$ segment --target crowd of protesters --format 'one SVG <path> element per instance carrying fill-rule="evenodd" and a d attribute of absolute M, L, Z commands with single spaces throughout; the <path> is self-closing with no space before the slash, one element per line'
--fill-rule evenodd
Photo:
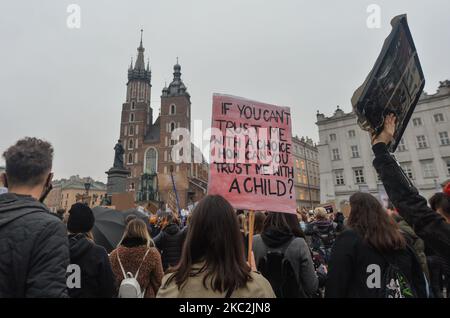
<path fill-rule="evenodd" d="M 355 193 L 350 198 L 350 212 L 347 218 L 341 213 L 328 213 L 323 207 L 310 211 L 302 209 L 296 213 L 255 212 L 253 227 L 249 223 L 248 212 L 236 210 L 221 196 L 209 195 L 199 202 L 189 216 L 162 211 L 150 216 L 147 223 L 134 216 L 126 217 L 123 237 L 110 254 L 95 242 L 91 233 L 95 222 L 94 214 L 88 206 L 80 203 L 74 204 L 67 213 L 51 214 L 42 202 L 51 189 L 53 149 L 49 143 L 33 138 L 22 139 L 4 153 L 6 172 L 2 177 L 8 192 L 0 196 L 0 297 L 72 297 L 76 298 L 113 297 L 131 298 L 212 297 L 228 298 L 233 297 L 257 298 L 356 297 L 387 298 L 418 297 L 448 297 L 450 253 L 450 184 L 440 193 L 435 194 L 428 203 L 418 192 L 386 148 L 395 132 L 395 116 L 386 117 L 384 131 L 373 138 L 374 165 L 390 199 L 390 205 L 385 209 L 376 198 L 366 193 Z M 80 284 L 68 284 L 72 268 L 79 268 Z M 250 247 L 249 234 L 254 234 Z"/>

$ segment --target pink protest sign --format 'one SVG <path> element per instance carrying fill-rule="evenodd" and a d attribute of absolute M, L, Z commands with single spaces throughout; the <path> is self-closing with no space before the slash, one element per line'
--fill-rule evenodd
<path fill-rule="evenodd" d="M 296 213 L 296 205 L 294 185 L 294 174 L 292 150 L 291 114 L 289 107 L 280 107 L 228 95 L 214 94 L 213 99 L 212 124 L 210 162 L 210 173 L 208 187 L 208 194 L 219 194 L 226 198 L 236 209 L 242 209 L 291 213 Z"/>

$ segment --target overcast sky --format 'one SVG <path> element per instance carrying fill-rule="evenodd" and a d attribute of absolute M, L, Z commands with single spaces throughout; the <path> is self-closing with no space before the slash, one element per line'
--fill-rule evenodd
<path fill-rule="evenodd" d="M 450 0 L 413 1 L 409 0 L 370 1 L 360 0 L 330 1 L 271 0 L 159 0 L 128 1 L 72 0 L 10 1 L 0 0 L 0 153 L 23 136 L 35 136 L 49 140 L 55 147 L 54 170 L 57 178 L 78 174 L 106 181 L 105 171 L 113 165 L 113 147 L 119 136 L 120 113 L 125 97 L 127 69 L 139 43 L 140 29 L 144 28 L 144 44 L 152 69 L 152 106 L 157 114 L 164 82 L 172 79 L 173 66 L 179 55 L 184 81 L 191 95 L 193 119 L 201 119 L 205 129 L 210 125 L 212 93 L 216 92 L 236 95 L 293 108 L 293 135 L 310 136 L 317 142 L 316 110 L 330 116 L 339 104 L 346 112 L 351 110 L 350 99 L 354 91 L 363 81 L 375 62 L 385 38 L 390 32 L 390 19 L 397 14 L 407 13 L 410 27 L 418 50 L 427 82 L 426 91 L 432 93 L 436 91 L 439 81 L 450 78 Z M 375 3 L 381 7 L 381 29 L 369 29 L 366 24 L 368 5 Z M 81 7 L 81 29 L 67 28 L 67 8 L 73 2 Z"/>

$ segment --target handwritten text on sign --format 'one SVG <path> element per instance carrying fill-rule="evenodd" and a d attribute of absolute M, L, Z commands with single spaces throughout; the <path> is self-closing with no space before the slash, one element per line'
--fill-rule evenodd
<path fill-rule="evenodd" d="M 240 209 L 263 210 L 279 212 L 295 213 L 296 205 L 294 187 L 294 175 L 292 149 L 291 116 L 289 108 L 270 105 L 227 95 L 214 94 L 213 100 L 212 128 L 210 162 L 210 177 L 208 193 L 221 195 L 228 199 L 234 207 Z"/>

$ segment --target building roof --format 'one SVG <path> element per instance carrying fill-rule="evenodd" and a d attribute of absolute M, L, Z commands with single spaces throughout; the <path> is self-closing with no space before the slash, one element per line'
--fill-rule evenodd
<path fill-rule="evenodd" d="M 89 183 L 91 184 L 90 189 L 90 191 L 106 191 L 106 186 L 103 182 L 96 181 L 89 177 L 85 178 L 81 178 L 78 176 L 72 176 L 68 179 L 66 179 L 56 180 L 52 183 L 54 188 L 60 188 L 63 190 L 72 190 L 72 189 L 85 191 L 85 183 Z"/>
<path fill-rule="evenodd" d="M 158 117 L 154 124 L 150 125 L 148 130 L 145 136 L 144 143 L 147 144 L 156 144 L 160 142 L 160 117 Z"/>

